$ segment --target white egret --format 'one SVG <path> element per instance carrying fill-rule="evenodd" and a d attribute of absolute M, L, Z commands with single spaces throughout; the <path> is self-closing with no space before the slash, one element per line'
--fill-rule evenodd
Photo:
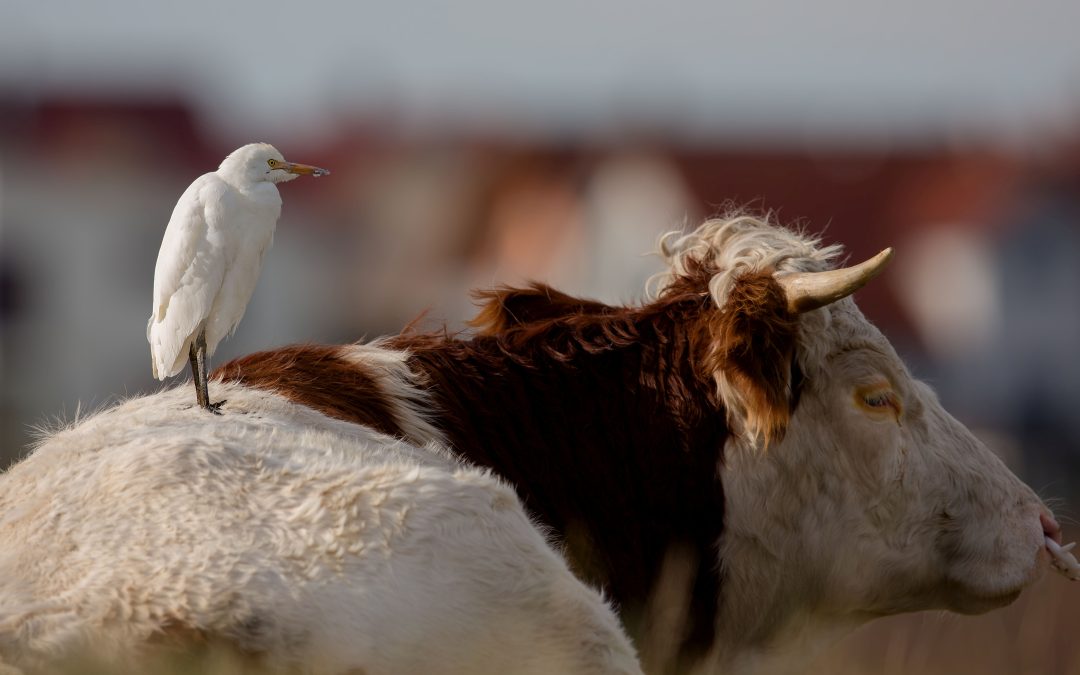
<path fill-rule="evenodd" d="M 280 152 L 267 143 L 254 143 L 243 146 L 226 157 L 217 170 L 198 177 L 181 196 L 172 213 L 160 247 L 155 270 L 152 314 L 146 330 L 151 349 L 153 373 L 159 381 L 179 373 L 188 359 L 195 381 L 197 403 L 216 414 L 223 401 L 211 405 L 207 389 L 207 363 L 221 340 L 236 330 L 257 282 L 264 254 L 271 244 L 282 203 L 276 184 L 304 175 L 317 177 L 330 173 L 325 169 L 285 161 Z"/>

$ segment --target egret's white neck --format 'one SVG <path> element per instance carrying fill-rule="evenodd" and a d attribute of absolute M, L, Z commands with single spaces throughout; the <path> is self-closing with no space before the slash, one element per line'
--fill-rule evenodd
<path fill-rule="evenodd" d="M 217 169 L 217 174 L 228 183 L 239 189 L 249 190 L 262 183 L 272 186 L 271 182 L 266 179 L 266 171 L 260 167 L 251 167 L 238 163 L 232 163 L 227 160 Z"/>

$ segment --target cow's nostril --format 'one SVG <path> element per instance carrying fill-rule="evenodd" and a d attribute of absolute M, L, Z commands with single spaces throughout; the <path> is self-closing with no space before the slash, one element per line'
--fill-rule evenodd
<path fill-rule="evenodd" d="M 1051 514 L 1045 511 L 1040 513 L 1040 520 L 1042 527 L 1045 536 L 1060 544 L 1062 543 L 1062 536 L 1060 526 Z"/>

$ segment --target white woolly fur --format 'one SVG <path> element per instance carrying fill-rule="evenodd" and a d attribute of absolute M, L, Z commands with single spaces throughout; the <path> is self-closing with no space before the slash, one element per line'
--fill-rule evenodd
<path fill-rule="evenodd" d="M 136 398 L 49 436 L 31 455 L 0 476 L 0 666 L 41 669 L 57 657 L 81 649 L 139 670 L 133 659 L 144 642 L 171 625 L 204 631 L 251 653 L 265 653 L 267 663 L 311 673 L 363 672 L 368 673 L 639 673 L 635 654 L 612 611 L 595 591 L 580 584 L 525 513 L 513 489 L 485 471 L 460 464 L 436 445 L 420 448 L 320 414 L 271 394 L 223 383 L 215 391 L 229 401 L 227 414 L 216 418 L 195 407 L 187 387 Z"/>
<path fill-rule="evenodd" d="M 835 244 L 822 247 L 818 238 L 775 226 L 764 220 L 748 216 L 710 219 L 691 232 L 672 231 L 661 236 L 658 246 L 660 256 L 667 262 L 669 269 L 650 280 L 654 297 L 661 294 L 676 278 L 688 276 L 693 263 L 705 263 L 718 271 L 710 281 L 709 288 L 718 308 L 724 308 L 729 291 L 737 278 L 746 274 L 765 272 L 814 272 L 829 269 L 842 252 L 842 246 Z"/>

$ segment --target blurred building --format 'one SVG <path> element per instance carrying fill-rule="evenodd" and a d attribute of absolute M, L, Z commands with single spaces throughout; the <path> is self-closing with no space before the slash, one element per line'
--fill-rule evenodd
<path fill-rule="evenodd" d="M 898 249 L 897 262 L 884 279 L 859 293 L 861 306 L 964 420 L 986 431 L 1016 461 L 1039 451 L 1025 439 L 1055 437 L 1052 463 L 1076 461 L 1076 429 L 1061 422 L 1080 393 L 1080 377 L 1059 377 L 1080 332 L 1075 267 L 1078 227 L 1075 182 L 1062 187 L 1059 177 L 1078 164 L 1076 153 L 1061 153 L 1054 172 L 1026 153 L 1005 151 L 988 143 L 887 145 L 772 143 L 758 147 L 721 140 L 689 144 L 654 130 L 628 129 L 598 138 L 546 138 L 452 130 L 420 137 L 397 126 L 391 116 L 368 119 L 343 113 L 338 135 L 315 142 L 278 144 L 286 156 L 332 168 L 331 178 L 283 186 L 284 213 L 257 292 L 235 337 L 223 344 L 215 361 L 293 341 L 349 341 L 395 331 L 425 311 L 425 324 L 459 327 L 472 313 L 468 289 L 539 278 L 570 292 L 614 302 L 635 302 L 659 262 L 648 256 L 658 235 L 731 208 L 770 213 L 783 224 L 803 226 L 845 246 L 853 259 L 862 259 L 890 244 Z M 9 459 L 24 452 L 28 425 L 159 387 L 150 377 L 145 331 L 156 250 L 173 205 L 187 184 L 248 138 L 224 142 L 199 124 L 200 116 L 180 98 L 66 96 L 0 103 L 0 341 L 4 453 Z"/>

